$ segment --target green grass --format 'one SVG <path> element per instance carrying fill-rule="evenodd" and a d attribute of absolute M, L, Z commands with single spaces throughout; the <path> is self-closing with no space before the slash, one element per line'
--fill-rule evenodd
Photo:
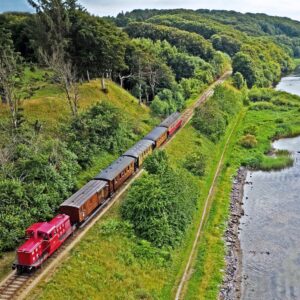
<path fill-rule="evenodd" d="M 6 254 L 1 257 L 0 258 L 0 281 L 11 271 L 11 267 L 16 255 L 14 251 L 11 252 L 5 253 Z"/>
<path fill-rule="evenodd" d="M 100 88 L 100 80 L 92 80 L 91 82 L 82 84 L 79 89 L 80 93 L 79 110 L 83 111 L 99 101 L 105 101 L 110 103 L 121 110 L 124 115 L 131 122 L 136 130 L 142 133 L 149 131 L 152 126 L 159 121 L 150 114 L 150 110 L 147 106 L 138 104 L 138 100 L 129 93 L 111 81 L 107 81 L 108 93 L 102 92 Z M 34 123 L 37 119 L 43 124 L 43 130 L 45 134 L 57 135 L 58 132 L 61 125 L 69 120 L 71 116 L 70 111 L 63 93 L 57 85 L 43 82 L 44 83 L 40 83 L 40 89 L 34 92 L 34 95 L 29 99 L 23 100 L 22 102 L 26 119 L 31 123 Z M 8 116 L 8 108 L 0 103 L 0 118 L 4 118 Z M 36 75 L 38 81 L 42 75 Z M 32 78 L 33 74 L 28 71 L 31 75 L 27 78 Z M 41 73 L 43 71 L 37 71 L 37 74 Z"/>
<path fill-rule="evenodd" d="M 294 58 L 293 62 L 294 61 L 295 66 L 299 66 L 300 64 L 300 58 Z"/>

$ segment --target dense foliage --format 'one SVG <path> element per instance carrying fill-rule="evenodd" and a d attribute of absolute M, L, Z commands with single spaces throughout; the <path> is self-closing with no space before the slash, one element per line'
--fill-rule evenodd
<path fill-rule="evenodd" d="M 95 154 L 98 154 L 102 151 L 107 151 L 113 153 L 119 153 L 127 149 L 134 138 L 133 133 L 128 123 L 120 113 L 118 109 L 111 105 L 105 102 L 100 102 L 71 122 L 63 131 L 67 133 L 64 138 L 68 145 L 69 150 L 75 153 L 78 158 L 79 164 L 83 167 L 89 166 Z"/>
<path fill-rule="evenodd" d="M 256 31 L 255 35 L 250 30 L 257 25 L 249 22 L 249 14 L 244 15 L 232 12 L 233 17 L 238 16 L 237 20 L 232 22 L 231 17 L 231 12 L 197 10 L 199 11 L 181 10 L 167 10 L 163 11 L 153 10 L 149 10 L 141 11 L 137 10 L 130 13 L 120 14 L 117 21 L 121 20 L 126 24 L 129 35 L 141 37 L 147 37 L 155 40 L 164 38 L 179 47 L 184 48 L 192 54 L 209 60 L 213 54 L 206 56 L 202 53 L 194 52 L 195 44 L 191 50 L 181 41 L 188 40 L 191 35 L 200 37 L 208 42 L 210 47 L 215 48 L 208 53 L 213 53 L 218 50 L 228 54 L 233 60 L 233 71 L 241 73 L 245 79 L 250 88 L 254 85 L 261 86 L 269 86 L 278 81 L 281 74 L 290 70 L 292 66 L 292 62 L 289 56 L 298 53 L 299 49 L 292 43 L 299 43 L 296 36 L 300 36 L 300 27 L 297 21 L 282 19 L 282 24 L 279 26 L 278 22 L 282 18 L 272 19 L 266 16 L 265 23 L 259 22 L 263 28 L 267 26 L 262 24 L 269 24 L 273 22 L 273 26 L 281 29 L 277 31 L 281 38 L 275 39 L 264 31 Z M 259 15 L 252 15 L 253 20 L 257 16 L 258 21 L 263 16 Z M 239 27 L 239 22 L 247 24 L 246 26 Z M 182 37 L 178 43 L 176 37 L 180 35 Z M 182 33 L 185 32 L 185 38 Z M 285 23 L 289 23 L 288 27 Z M 282 29 L 286 26 L 286 30 Z M 203 49 L 208 49 L 207 46 Z"/>
<path fill-rule="evenodd" d="M 204 105 L 196 109 L 196 111 L 192 121 L 193 126 L 203 134 L 215 142 L 219 140 L 224 133 L 230 117 L 238 112 L 240 108 L 242 103 L 242 99 L 241 94 L 237 92 L 229 86 L 220 86 L 215 89 L 214 95 L 210 101 L 205 103 Z"/>
<path fill-rule="evenodd" d="M 0 149 L 0 212 L 0 251 L 13 249 L 24 234 L 24 229 L 34 222 L 51 218 L 58 207 L 76 188 L 76 178 L 79 171 L 89 166 L 94 156 L 102 152 L 119 153 L 127 148 L 131 144 L 135 137 L 118 109 L 109 104 L 98 103 L 60 130 L 60 139 L 51 138 L 41 133 L 26 122 L 19 127 L 17 131 L 6 136 L 5 142 Z"/>
<path fill-rule="evenodd" d="M 23 237 L 25 228 L 35 221 L 48 219 L 52 216 L 54 211 L 58 206 L 69 194 L 75 185 L 75 176 L 80 169 L 78 164 L 76 155 L 68 149 L 67 145 L 55 139 L 46 139 L 38 136 L 29 129 L 23 128 L 16 138 L 8 140 L 5 147 L 1 149 L 0 197 L 0 251 L 12 249 L 17 244 L 19 239 Z"/>
<path fill-rule="evenodd" d="M 149 241 L 158 247 L 170 246 L 173 247 L 181 240 L 183 235 L 192 219 L 193 214 L 199 194 L 199 190 L 197 182 L 192 176 L 187 173 L 173 170 L 168 164 L 167 156 L 164 152 L 158 151 L 153 154 L 148 160 L 146 164 L 146 168 L 149 172 L 133 184 L 122 205 L 121 210 L 122 216 L 127 220 L 131 222 L 136 234 L 141 238 Z"/>

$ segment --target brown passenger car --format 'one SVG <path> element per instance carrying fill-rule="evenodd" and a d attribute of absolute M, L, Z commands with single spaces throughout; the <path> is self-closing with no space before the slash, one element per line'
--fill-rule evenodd
<path fill-rule="evenodd" d="M 167 139 L 168 135 L 168 128 L 164 127 L 157 127 L 153 129 L 148 135 L 144 137 L 144 140 L 150 140 L 155 142 L 155 147 L 157 148 L 161 146 Z"/>
<path fill-rule="evenodd" d="M 72 224 L 81 223 L 89 217 L 97 207 L 98 207 L 108 198 L 109 190 L 108 186 L 107 181 L 95 180 L 90 181 L 84 186 L 64 202 L 60 206 L 59 210 L 62 213 L 69 215 Z"/>
<path fill-rule="evenodd" d="M 119 158 L 106 169 L 104 170 L 100 173 L 93 179 L 98 180 L 103 180 L 108 182 L 109 188 L 109 192 L 112 193 L 116 191 L 134 172 L 135 170 L 134 163 L 135 165 L 135 159 L 131 157 L 123 156 Z"/>

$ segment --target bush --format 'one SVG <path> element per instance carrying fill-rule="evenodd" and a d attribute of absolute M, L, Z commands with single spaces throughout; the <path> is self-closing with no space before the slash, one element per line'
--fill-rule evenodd
<path fill-rule="evenodd" d="M 211 104 L 211 102 L 206 102 L 204 105 L 196 109 L 194 116 L 192 120 L 192 123 L 194 127 L 213 141 L 217 142 L 224 133 L 226 128 L 226 122 L 225 115 L 218 109 L 217 105 Z"/>
<path fill-rule="evenodd" d="M 252 168 L 255 169 L 259 169 L 263 160 L 263 156 L 259 153 L 258 153 L 254 155 L 246 158 L 243 160 L 241 164 L 246 167 Z"/>
<path fill-rule="evenodd" d="M 243 146 L 243 147 L 248 149 L 253 148 L 257 146 L 257 141 L 254 135 L 248 134 L 247 135 L 242 137 L 240 141 L 240 145 Z"/>
<path fill-rule="evenodd" d="M 249 126 L 244 129 L 244 133 L 245 135 L 249 134 L 255 136 L 257 135 L 257 131 L 258 129 L 256 125 L 251 125 Z"/>
<path fill-rule="evenodd" d="M 185 168 L 193 174 L 197 176 L 202 176 L 205 174 L 206 162 L 206 156 L 201 153 L 197 152 L 199 153 L 194 153 L 188 156 L 185 161 L 184 166 Z"/>
<path fill-rule="evenodd" d="M 80 169 L 77 163 L 77 158 L 75 154 L 68 150 L 65 144 L 53 139 L 41 140 L 31 133 L 26 131 L 23 136 L 17 147 L 10 147 L 13 160 L 5 166 L 10 172 L 4 172 L 0 178 L 0 237 L 2 250 L 10 250 L 14 248 L 19 241 L 24 235 L 24 231 L 30 224 L 39 220 L 46 220 L 52 217 L 59 204 L 67 197 L 69 196 L 75 185 L 75 176 Z"/>
<path fill-rule="evenodd" d="M 258 111 L 263 110 L 274 110 L 276 107 L 275 108 L 274 104 L 267 102 L 259 102 L 255 104 L 250 107 L 250 110 L 254 110 Z"/>
<path fill-rule="evenodd" d="M 92 107 L 91 109 L 83 113 L 77 118 L 73 120 L 71 124 L 66 127 L 64 131 L 68 134 L 66 138 L 69 148 L 73 152 L 77 155 L 79 163 L 82 167 L 86 167 L 91 164 L 93 156 L 102 151 L 107 151 L 117 153 L 124 151 L 130 144 L 133 139 L 133 132 L 129 127 L 127 121 L 123 118 L 120 110 L 105 102 L 101 102 Z"/>
<path fill-rule="evenodd" d="M 274 92 L 272 89 L 263 88 L 257 89 L 259 88 L 254 88 L 249 92 L 248 96 L 250 101 L 253 102 L 260 102 L 264 101 L 267 102 L 271 100 L 273 96 Z"/>
<path fill-rule="evenodd" d="M 169 167 L 164 167 L 161 169 L 156 167 L 154 173 L 147 174 L 133 183 L 121 207 L 121 214 L 124 219 L 132 223 L 135 232 L 137 236 L 150 242 L 157 247 L 174 246 L 179 243 L 186 229 L 192 218 L 199 194 L 199 189 L 197 183 L 192 176 L 185 172 L 184 173 L 175 171 Z"/>
<path fill-rule="evenodd" d="M 185 100 L 183 95 L 180 89 L 180 87 L 179 87 L 172 91 L 168 89 L 164 89 L 157 94 L 151 104 L 150 107 L 152 111 L 155 115 L 162 116 L 166 116 L 176 111 L 180 111 L 184 108 L 185 104 Z"/>
<path fill-rule="evenodd" d="M 240 72 L 236 72 L 233 76 L 233 86 L 240 90 L 244 88 L 246 85 L 246 83 L 243 76 Z"/>
<path fill-rule="evenodd" d="M 147 172 L 151 174 L 161 174 L 166 173 L 169 167 L 169 163 L 167 153 L 163 150 L 156 150 L 151 156 L 147 157 L 147 158 L 144 163 L 144 167 Z"/>
<path fill-rule="evenodd" d="M 290 136 L 292 135 L 292 131 L 291 127 L 285 124 L 279 123 L 277 127 L 275 132 L 274 139 L 278 139 L 284 137 Z"/>

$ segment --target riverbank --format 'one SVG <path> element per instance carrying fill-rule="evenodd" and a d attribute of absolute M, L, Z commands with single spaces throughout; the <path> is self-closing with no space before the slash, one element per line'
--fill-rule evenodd
<path fill-rule="evenodd" d="M 276 150 L 271 146 L 271 142 L 280 138 L 299 135 L 299 97 L 287 93 L 283 91 L 271 91 L 258 93 L 256 92 L 250 92 L 250 106 L 243 123 L 244 124 L 240 124 L 239 135 L 251 132 L 257 141 L 256 145 L 248 149 L 243 149 L 237 145 L 240 137 L 236 138 L 237 143 L 229 160 L 238 169 L 242 164 L 253 170 L 262 170 L 267 171 L 280 170 L 293 165 L 293 160 L 288 152 L 280 148 Z M 263 190 L 254 197 L 251 197 L 251 202 L 248 201 L 249 194 L 253 189 L 253 175 L 247 175 L 247 169 L 241 167 L 235 177 L 231 182 L 232 188 L 230 199 L 229 219 L 224 236 L 224 241 L 226 254 L 225 257 L 226 266 L 219 296 L 219 299 L 224 300 L 240 299 L 245 296 L 244 291 L 245 286 L 251 294 L 252 292 L 253 284 L 250 291 L 250 279 L 248 275 L 249 270 L 255 269 L 253 277 L 258 277 L 257 268 L 261 268 L 266 258 L 264 255 L 267 254 L 267 259 L 272 259 L 269 248 L 265 247 L 268 250 L 261 252 L 262 243 L 252 237 L 251 239 L 244 232 L 253 221 L 248 215 L 246 208 L 251 207 L 255 210 L 257 198 L 267 196 Z M 291 79 L 287 78 L 283 79 L 281 83 L 281 87 L 292 88 L 289 84 L 298 82 L 298 78 L 293 74 Z M 261 264 L 257 265 L 254 260 L 259 258 L 255 253 L 263 255 Z M 248 299 L 256 299 L 264 294 L 256 290 L 256 294 L 251 295 L 257 298 L 246 298 Z M 246 240 L 248 241 L 246 248 L 247 252 L 243 253 L 243 247 L 242 242 Z M 245 264 L 248 264 L 248 270 L 243 269 Z M 269 172 L 262 172 L 262 174 L 269 174 Z M 262 236 L 262 241 L 266 238 Z M 243 235 L 244 240 L 240 239 Z M 248 222 L 245 226 L 244 222 Z M 262 276 L 265 276 L 262 271 Z M 258 232 L 261 230 L 257 228 Z"/>
<path fill-rule="evenodd" d="M 242 261 L 242 254 L 240 242 L 238 235 L 239 233 L 240 218 L 244 215 L 243 202 L 243 194 L 244 186 L 246 183 L 247 170 L 244 168 L 240 168 L 234 180 L 233 185 L 231 196 L 230 211 L 230 215 L 226 232 L 225 233 L 225 241 L 227 249 L 227 253 L 225 259 L 226 263 L 226 267 L 225 274 L 219 297 L 220 300 L 240 299 L 241 295 L 241 291 L 242 275 L 241 271 Z"/>

